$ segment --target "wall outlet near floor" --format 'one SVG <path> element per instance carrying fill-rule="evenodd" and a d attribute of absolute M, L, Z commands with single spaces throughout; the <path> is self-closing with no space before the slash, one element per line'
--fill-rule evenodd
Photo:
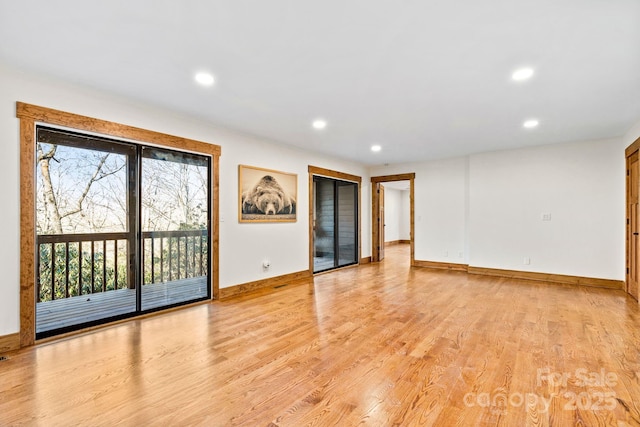
<path fill-rule="evenodd" d="M 530 257 L 524 257 L 523 262 L 524 265 L 530 265 Z"/>
<path fill-rule="evenodd" d="M 264 260 L 262 264 L 263 270 L 265 271 L 269 270 L 270 266 L 270 261 L 268 260 Z"/>
<path fill-rule="evenodd" d="M 443 251 L 443 256 L 446 257 L 448 257 L 448 251 L 446 250 Z"/>
<path fill-rule="evenodd" d="M 541 216 L 541 220 L 544 221 L 551 221 L 551 214 L 549 213 L 542 213 Z"/>

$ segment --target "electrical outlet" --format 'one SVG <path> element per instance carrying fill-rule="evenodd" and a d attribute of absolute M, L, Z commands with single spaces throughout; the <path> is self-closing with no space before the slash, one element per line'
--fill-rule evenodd
<path fill-rule="evenodd" d="M 542 221 L 551 221 L 551 214 L 549 213 L 542 213 L 541 216 Z"/>
<path fill-rule="evenodd" d="M 524 265 L 530 265 L 530 257 L 524 257 L 523 262 Z"/>
<path fill-rule="evenodd" d="M 446 257 L 448 257 L 448 251 L 446 250 L 443 251 L 443 256 Z"/>
<path fill-rule="evenodd" d="M 262 264 L 263 270 L 269 270 L 270 266 L 270 261 L 268 260 L 264 260 Z"/>

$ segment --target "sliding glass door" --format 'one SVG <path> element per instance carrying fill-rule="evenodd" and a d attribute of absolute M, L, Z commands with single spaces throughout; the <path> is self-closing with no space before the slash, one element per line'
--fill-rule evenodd
<path fill-rule="evenodd" d="M 149 311 L 210 297 L 209 228 L 211 166 L 209 157 L 156 148 L 46 127 L 37 127 L 36 162 L 37 180 L 36 229 L 36 338 L 41 338 Z"/>
<path fill-rule="evenodd" d="M 142 259 L 143 278 L 142 285 L 142 311 L 208 297 L 209 293 L 208 245 L 209 179 L 209 163 L 206 157 L 149 147 L 142 147 L 141 185 Z"/>
<path fill-rule="evenodd" d="M 320 176 L 313 176 L 313 232 L 314 254 L 314 273 L 358 263 L 358 183 L 338 180 Z"/>

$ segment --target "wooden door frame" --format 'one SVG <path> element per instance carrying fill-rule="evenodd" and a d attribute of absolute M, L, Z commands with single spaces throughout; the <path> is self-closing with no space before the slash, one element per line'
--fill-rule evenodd
<path fill-rule="evenodd" d="M 625 290 L 629 295 L 630 287 L 629 281 L 631 262 L 630 256 L 631 248 L 631 228 L 630 221 L 631 213 L 629 207 L 630 178 L 629 173 L 629 159 L 632 154 L 640 150 L 640 138 L 638 138 L 629 146 L 625 150 L 626 181 L 625 196 L 625 235 L 626 239 L 625 244 L 626 249 L 625 252 L 625 264 L 626 268 L 625 281 Z"/>
<path fill-rule="evenodd" d="M 219 299 L 219 160 L 221 153 L 221 147 L 217 145 L 89 117 L 24 103 L 16 102 L 16 115 L 20 122 L 20 344 L 21 348 L 35 344 L 35 286 L 36 280 L 35 261 L 36 257 L 35 210 L 36 191 L 35 186 L 36 179 L 35 156 L 35 134 L 36 124 L 45 124 L 83 131 L 114 138 L 141 142 L 160 147 L 196 153 L 211 157 L 212 179 L 211 197 L 212 205 L 210 216 L 211 249 L 209 254 L 211 266 L 211 299 Z"/>
<path fill-rule="evenodd" d="M 314 276 L 314 258 L 313 254 L 314 250 L 313 227 L 313 203 L 314 199 L 313 186 L 313 176 L 321 176 L 339 180 L 357 183 L 357 193 L 358 213 L 357 219 L 358 223 L 357 227 L 358 235 L 358 247 L 357 260 L 359 265 L 361 261 L 361 242 L 362 238 L 361 219 L 361 189 L 362 177 L 319 167 L 308 165 L 309 183 L 309 252 L 308 256 L 309 262 L 309 273 Z M 334 271 L 335 269 L 330 270 Z"/>
<path fill-rule="evenodd" d="M 377 212 L 379 216 L 379 221 L 377 225 L 377 230 L 379 234 L 378 238 L 382 244 L 376 246 L 378 251 L 378 255 L 377 257 L 379 261 L 384 260 L 385 252 L 384 243 L 386 242 L 385 225 L 386 227 L 385 206 L 386 201 L 385 198 L 385 186 L 381 183 L 376 183 L 375 185 L 378 196 L 377 205 Z"/>
<path fill-rule="evenodd" d="M 377 184 L 386 182 L 403 181 L 410 181 L 410 254 L 411 266 L 415 266 L 415 244 L 414 240 L 415 232 L 414 209 L 414 187 L 415 173 L 407 173 L 403 174 L 389 175 L 371 177 L 372 189 L 372 251 L 371 262 L 380 262 L 379 247 L 385 242 L 380 242 L 380 237 L 378 229 L 379 215 L 379 195 L 377 191 Z"/>

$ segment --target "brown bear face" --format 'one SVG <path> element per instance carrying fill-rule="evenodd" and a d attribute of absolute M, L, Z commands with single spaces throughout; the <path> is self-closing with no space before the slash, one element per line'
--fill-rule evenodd
<path fill-rule="evenodd" d="M 274 215 L 280 213 L 283 207 L 283 196 L 281 192 L 267 189 L 258 189 L 256 196 L 254 200 L 255 205 L 259 211 L 267 215 Z"/>

